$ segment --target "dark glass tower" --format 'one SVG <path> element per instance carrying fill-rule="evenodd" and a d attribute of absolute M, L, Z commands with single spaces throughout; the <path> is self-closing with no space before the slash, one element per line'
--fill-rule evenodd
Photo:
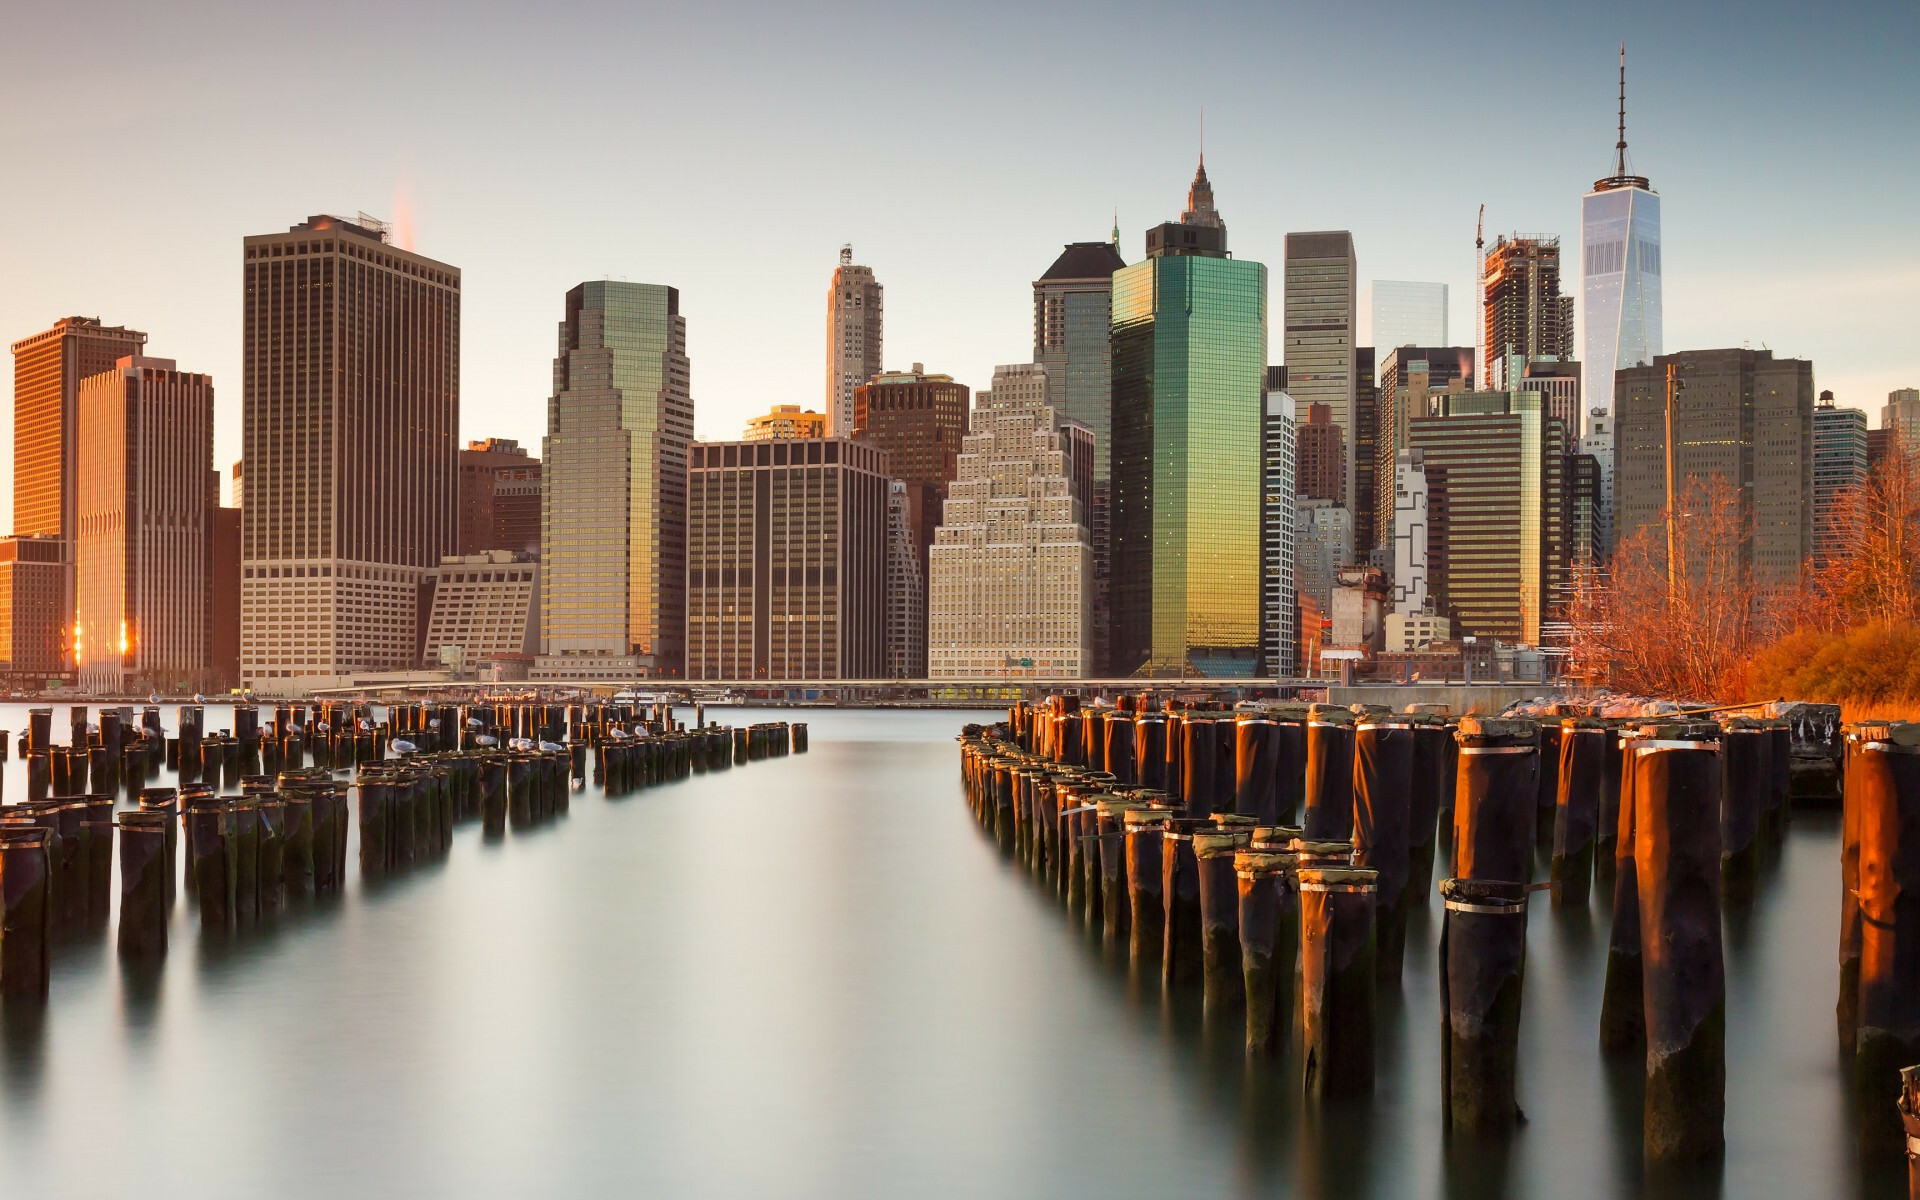
<path fill-rule="evenodd" d="M 1260 627 L 1261 436 L 1266 365 L 1266 267 L 1232 258 L 1202 161 L 1181 219 L 1147 231 L 1148 258 L 1114 274 L 1111 338 L 1113 383 L 1113 635 L 1110 668 L 1114 675 L 1250 677 L 1256 668 Z"/>

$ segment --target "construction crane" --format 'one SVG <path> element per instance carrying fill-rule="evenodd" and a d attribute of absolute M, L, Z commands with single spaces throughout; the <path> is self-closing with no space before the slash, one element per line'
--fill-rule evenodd
<path fill-rule="evenodd" d="M 1479 386 L 1483 389 L 1490 387 L 1491 373 L 1486 362 L 1486 348 L 1483 344 L 1485 328 L 1485 321 L 1482 306 L 1484 299 L 1482 292 L 1484 275 L 1484 224 L 1485 204 L 1481 203 L 1476 224 L 1476 268 L 1470 291 L 1472 306 L 1470 310 L 1475 317 L 1476 369 L 1479 373 Z"/>

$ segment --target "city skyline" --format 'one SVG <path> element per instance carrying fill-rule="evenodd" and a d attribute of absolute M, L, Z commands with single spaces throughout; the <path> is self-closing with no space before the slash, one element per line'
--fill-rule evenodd
<path fill-rule="evenodd" d="M 1580 196 L 1611 164 L 1618 41 L 1629 42 L 1632 159 L 1671 202 L 1666 216 L 1666 346 L 1765 345 L 1821 364 L 1820 387 L 1875 416 L 1888 391 L 1913 382 L 1895 310 L 1920 287 L 1920 251 L 1898 226 L 1899 197 L 1913 193 L 1915 165 L 1879 155 L 1914 14 L 1887 7 L 1888 35 L 1845 51 L 1861 68 L 1784 88 L 1760 80 L 1806 78 L 1800 64 L 1846 33 L 1757 11 L 1733 29 L 1699 19 L 1652 23 L 1651 10 L 1551 18 L 1564 69 L 1558 89 L 1526 116 L 1527 172 L 1462 171 L 1420 190 L 1371 187 L 1378 142 L 1468 129 L 1491 113 L 1493 100 L 1342 81 L 1316 64 L 1301 79 L 1212 83 L 1187 106 L 1130 94 L 1123 78 L 1072 65 L 1091 101 L 1067 121 L 1073 142 L 1041 180 L 982 131 L 1019 127 L 1010 102 L 955 83 L 929 87 L 849 136 L 867 169 L 821 154 L 828 105 L 764 103 L 822 41 L 804 22 L 780 48 L 699 30 L 666 76 L 702 114 L 664 132 L 644 171 L 610 165 L 604 198 L 554 186 L 538 168 L 603 131 L 554 131 L 576 72 L 654 29 L 608 13 L 604 40 L 569 19 L 537 26 L 500 11 L 490 28 L 424 54 L 439 99 L 428 103 L 366 62 L 343 70 L 341 111 L 363 124 L 351 153 L 321 182 L 295 139 L 274 140 L 276 116 L 241 104 L 220 87 L 171 84 L 156 73 L 177 43 L 206 22 L 136 20 L 152 61 L 55 73 L 37 62 L 0 84 L 20 122 L 4 141 L 11 160 L 39 162 L 34 185 L 0 199 L 8 227 L 43 232 L 7 240 L 0 320 L 18 338 L 73 313 L 137 328 L 215 379 L 217 461 L 237 458 L 240 326 L 231 248 L 244 234 L 314 212 L 367 210 L 394 220 L 398 241 L 467 273 L 462 438 L 500 436 L 534 444 L 550 361 L 551 297 L 602 273 L 682 288 L 697 362 L 700 437 L 727 437 L 769 403 L 815 403 L 821 373 L 819 297 L 839 245 L 851 240 L 889 286 L 888 368 L 920 359 L 974 387 L 1030 340 L 1026 282 L 1067 241 L 1100 239 L 1118 207 L 1124 258 L 1141 257 L 1138 230 L 1162 213 L 1190 168 L 1204 102 L 1212 167 L 1236 195 L 1236 253 L 1274 264 L 1287 231 L 1351 228 L 1359 257 L 1361 344 L 1371 344 L 1367 279 L 1410 278 L 1449 283 L 1453 326 L 1471 329 L 1472 218 L 1484 201 L 1490 228 L 1578 237 Z M 1067 35 L 1119 53 L 1147 28 L 1128 10 L 1109 23 L 1044 13 L 1027 18 L 1030 43 L 1000 47 L 991 8 L 937 18 L 875 18 L 835 51 L 872 56 L 886 77 L 903 70 L 876 52 L 935 35 L 953 53 L 993 52 L 996 70 L 1016 70 Z M 85 165 L 138 130 L 172 152 L 159 180 L 173 204 L 163 218 L 90 181 Z M 1871 171 L 1862 193 L 1754 189 L 1751 164 L 1789 140 L 1804 179 Z M 1303 19 L 1228 6 L 1202 22 L 1237 45 L 1301 31 Z M 1273 97 L 1331 82 L 1320 94 L 1336 118 L 1268 126 Z M 191 43 L 196 60 L 221 75 L 248 39 L 275 34 L 276 16 L 256 28 Z M 1484 6 L 1450 21 L 1438 44 L 1468 43 L 1504 10 Z M 392 53 L 423 49 L 443 31 L 411 19 L 391 20 Z M 20 21 L 22 37 L 61 41 L 75 16 L 36 10 Z M 1349 184 L 1301 192 L 1299 163 L 1340 167 Z M 1371 28 L 1367 14 L 1314 16 L 1328 36 Z M 726 238 L 660 238 L 697 217 L 727 229 Z M 526 85 L 498 101 L 489 81 L 508 69 Z M 873 185 L 912 166 L 928 170 L 904 189 Z M 146 231 L 162 218 L 171 232 L 164 260 Z M 1866 235 L 1835 244 L 1822 233 L 1837 222 Z M 754 270 L 753 303 L 738 302 L 741 271 Z M 327 87 L 296 64 L 287 86 Z M 947 111 L 958 94 L 971 106 L 965 123 Z M 775 202 L 757 181 L 785 177 Z M 970 186 L 935 187 L 949 169 Z"/>

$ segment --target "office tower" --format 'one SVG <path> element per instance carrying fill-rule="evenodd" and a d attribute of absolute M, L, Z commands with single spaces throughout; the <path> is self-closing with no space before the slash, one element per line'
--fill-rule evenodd
<path fill-rule="evenodd" d="M 212 509 L 209 655 L 210 684 L 213 690 L 224 692 L 238 688 L 241 683 L 241 646 L 242 508 L 236 504 Z"/>
<path fill-rule="evenodd" d="M 244 460 L 237 460 L 232 463 L 223 487 L 222 506 L 239 511 L 244 505 Z"/>
<path fill-rule="evenodd" d="M 749 418 L 742 439 L 750 441 L 826 437 L 827 415 L 809 409 L 804 411 L 797 405 L 777 405 L 767 413 Z"/>
<path fill-rule="evenodd" d="M 1582 366 L 1579 362 L 1559 358 L 1535 356 L 1522 361 L 1514 361 L 1512 386 L 1519 390 L 1529 390 L 1541 393 L 1546 399 L 1549 414 L 1563 423 L 1570 432 L 1580 427 Z"/>
<path fill-rule="evenodd" d="M 1332 423 L 1332 407 L 1324 403 L 1307 405 L 1305 422 L 1297 424 L 1296 441 L 1297 492 L 1302 499 L 1322 500 L 1334 504 L 1344 504 L 1344 486 L 1345 440 L 1343 427 Z"/>
<path fill-rule="evenodd" d="M 1454 390 L 1471 390 L 1474 378 L 1474 350 L 1469 347 L 1403 345 L 1384 350 L 1377 372 L 1372 464 L 1376 478 L 1390 482 L 1398 476 L 1398 455 L 1407 448 L 1407 423 L 1411 417 L 1429 414 L 1432 393 Z M 1396 531 L 1394 488 L 1380 488 L 1374 498 L 1373 516 L 1369 528 L 1379 540 L 1374 544 L 1359 543 L 1355 548 L 1363 557 L 1378 547 L 1389 549 Z"/>
<path fill-rule="evenodd" d="M 1096 450 L 1092 430 L 1075 422 L 1060 423 L 1048 399 L 1047 375 L 1036 367 L 997 367 L 992 388 L 978 394 L 930 559 L 927 678 L 1079 678 L 1088 674 L 1092 658 L 1093 549 L 1087 521 Z"/>
<path fill-rule="evenodd" d="M 855 389 L 854 438 L 886 451 L 889 474 L 905 483 L 915 537 L 916 557 L 923 581 L 926 577 L 927 555 L 941 521 L 942 505 L 957 471 L 957 461 L 967 424 L 969 389 L 945 374 L 927 374 L 922 364 L 915 362 L 909 372 L 884 372 Z"/>
<path fill-rule="evenodd" d="M 421 654 L 421 667 L 467 673 L 483 662 L 506 660 L 529 663 L 539 646 L 540 561 L 531 553 L 492 548 L 470 554 L 444 556 L 432 576 L 432 598 Z"/>
<path fill-rule="evenodd" d="M 567 293 L 543 450 L 544 485 L 541 588 L 541 657 L 529 675 L 535 679 L 623 679 L 678 676 L 684 668 L 687 462 L 694 421 L 686 331 L 676 287 L 605 280 L 582 283 Z"/>
<path fill-rule="evenodd" d="M 1663 352 L 1662 330 L 1661 201 L 1645 176 L 1629 173 L 1625 134 L 1625 49 L 1621 47 L 1619 129 L 1611 175 L 1597 180 L 1582 202 L 1583 297 L 1581 360 L 1585 371 L 1585 394 L 1594 414 L 1613 415 L 1614 375 L 1621 368 L 1649 364 Z M 1610 496 L 1612 471 L 1604 472 Z"/>
<path fill-rule="evenodd" d="M 1110 335 L 1113 273 L 1126 266 L 1119 252 L 1117 224 L 1110 242 L 1071 242 L 1033 285 L 1034 310 L 1034 360 L 1047 376 L 1047 401 L 1059 421 L 1077 422 L 1092 431 L 1094 446 L 1093 479 L 1090 524 L 1094 558 L 1092 606 L 1092 660 L 1087 674 L 1107 675 L 1111 626 L 1112 418 Z"/>
<path fill-rule="evenodd" d="M 908 485 L 899 479 L 889 479 L 887 498 L 886 558 L 884 633 L 884 676 L 890 678 L 925 678 L 927 662 L 927 594 L 919 558 Z"/>
<path fill-rule="evenodd" d="M 1841 494 L 1866 482 L 1868 470 L 1868 432 L 1865 411 L 1837 406 L 1831 391 L 1821 391 L 1813 412 L 1813 463 L 1812 486 L 1814 563 L 1823 566 L 1841 543 L 1840 531 L 1834 529 L 1834 505 Z"/>
<path fill-rule="evenodd" d="M 1356 263 L 1352 235 L 1347 231 L 1287 233 L 1285 243 L 1284 312 L 1284 358 L 1288 373 L 1288 390 L 1298 405 L 1327 404 L 1332 423 L 1344 430 L 1345 443 L 1340 502 L 1346 505 L 1354 495 L 1357 461 L 1354 405 L 1358 378 L 1355 356 L 1356 322 Z"/>
<path fill-rule="evenodd" d="M 512 439 L 491 438 L 469 441 L 459 457 L 460 483 L 460 555 L 471 555 L 496 550 L 538 555 L 540 549 L 542 514 L 541 462 Z"/>
<path fill-rule="evenodd" d="M 1428 496 L 1428 589 L 1434 611 L 1449 618 L 1456 635 L 1538 645 L 1549 614 L 1563 593 L 1566 567 L 1565 490 L 1566 426 L 1548 416 L 1545 398 L 1536 391 L 1441 393 L 1434 414 L 1409 420 L 1409 449 L 1422 452 Z"/>
<path fill-rule="evenodd" d="M 1392 532 L 1394 550 L 1391 601 L 1394 611 L 1402 613 L 1422 612 L 1429 607 L 1427 580 L 1429 557 L 1428 535 L 1429 503 L 1424 451 L 1410 448 L 1397 454 L 1394 475 Z"/>
<path fill-rule="evenodd" d="M 76 597 L 73 648 L 80 687 L 92 693 L 120 694 L 130 690 L 199 691 L 211 688 L 212 544 L 217 475 L 212 466 L 214 394 L 209 376 L 178 371 L 173 360 L 130 355 L 81 383 L 76 404 L 78 460 L 74 541 Z"/>
<path fill-rule="evenodd" d="M 1180 220 L 1148 230 L 1146 259 L 1115 272 L 1112 328 L 1114 508 L 1112 673 L 1118 676 L 1252 676 L 1257 666 L 1260 629 L 1261 432 L 1266 364 L 1266 267 L 1228 256 L 1226 225 L 1218 212 L 1202 161 Z"/>
<path fill-rule="evenodd" d="M 1448 286 L 1442 283 L 1375 280 L 1372 284 L 1371 308 L 1372 342 L 1382 355 L 1399 346 L 1444 346 L 1447 342 L 1448 314 Z"/>
<path fill-rule="evenodd" d="M 1894 430 L 1884 427 L 1869 429 L 1867 436 L 1868 468 L 1870 472 L 1879 469 L 1894 444 Z"/>
<path fill-rule="evenodd" d="M 382 226 L 317 215 L 285 232 L 244 239 L 243 438 L 247 499 L 242 511 L 242 676 L 250 687 L 290 689 L 297 678 L 332 683 L 359 672 L 411 669 L 417 660 L 426 576 L 457 544 L 457 471 L 461 276 L 458 269 L 391 245 Z"/>
<path fill-rule="evenodd" d="M 1500 235 L 1482 260 L 1481 286 L 1484 356 L 1489 365 L 1488 386 L 1507 388 L 1507 356 L 1573 358 L 1574 299 L 1560 292 L 1560 258 L 1559 238 L 1516 235 Z"/>
<path fill-rule="evenodd" d="M 1299 609 L 1296 575 L 1297 431 L 1296 407 L 1290 394 L 1271 385 L 1274 381 L 1270 370 L 1262 424 L 1262 524 L 1261 644 L 1263 659 L 1260 675 L 1275 677 L 1294 677 L 1298 671 Z"/>
<path fill-rule="evenodd" d="M 1665 562 L 1664 516 L 1667 506 L 1666 375 L 1671 362 L 1680 385 L 1674 405 L 1674 487 L 1682 496 L 1690 483 L 1720 477 L 1740 495 L 1741 519 L 1752 532 L 1745 545 L 1748 576 L 1758 588 L 1794 586 L 1812 549 L 1814 392 L 1812 364 L 1804 360 L 1774 358 L 1769 350 L 1733 349 L 1682 352 L 1659 356 L 1648 366 L 1624 368 L 1615 373 L 1616 449 L 1615 530 L 1621 541 L 1648 528 L 1659 561 Z"/>
<path fill-rule="evenodd" d="M 1598 460 L 1590 454 L 1576 452 L 1567 454 L 1564 471 L 1567 512 L 1565 519 L 1568 570 L 1578 566 L 1591 566 L 1605 556 L 1603 511 L 1601 501 L 1601 470 Z"/>
<path fill-rule="evenodd" d="M 1391 526 L 1377 523 L 1378 507 L 1383 501 L 1390 508 L 1391 470 L 1381 471 L 1375 460 L 1378 429 L 1378 395 L 1374 347 L 1358 347 L 1355 351 L 1355 375 L 1353 421 L 1348 433 L 1353 448 L 1352 501 L 1350 507 L 1355 519 L 1356 552 L 1367 560 L 1380 545 L 1391 540 Z"/>
<path fill-rule="evenodd" d="M 1296 508 L 1296 552 L 1295 569 L 1297 592 L 1312 599 L 1315 610 L 1323 615 L 1331 612 L 1331 596 L 1340 568 L 1355 560 L 1351 514 L 1345 508 L 1323 500 L 1302 498 Z M 1317 660 L 1308 660 L 1303 667 L 1310 665 Z"/>
<path fill-rule="evenodd" d="M 853 264 L 851 245 L 841 247 L 839 262 L 830 283 L 827 307 L 826 355 L 825 436 L 848 438 L 856 428 L 854 390 L 882 372 L 883 326 L 883 289 L 869 267 Z"/>
<path fill-rule="evenodd" d="M 886 455 L 876 448 L 838 437 L 694 444 L 688 480 L 687 670 L 693 680 L 785 680 L 875 679 L 884 673 L 888 479 Z"/>
<path fill-rule="evenodd" d="M 1882 412 L 1881 428 L 1889 431 L 1889 441 L 1899 444 L 1910 457 L 1920 461 L 1920 389 L 1904 388 L 1891 391 Z"/>
<path fill-rule="evenodd" d="M 40 690 L 71 674 L 65 594 L 68 565 L 61 539 L 51 534 L 36 536 L 17 535 L 0 538 L 0 681 L 23 690 Z"/>

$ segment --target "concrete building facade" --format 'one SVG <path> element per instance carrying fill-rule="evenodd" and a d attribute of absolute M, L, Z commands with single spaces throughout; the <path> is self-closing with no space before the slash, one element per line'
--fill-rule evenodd
<path fill-rule="evenodd" d="M 528 660 L 537 652 L 539 631 L 540 563 L 533 554 L 496 549 L 464 555 L 444 556 L 434 573 L 431 605 L 419 663 L 425 669 L 452 669 L 457 675 L 470 672 L 483 661 L 502 659 Z"/>
<path fill-rule="evenodd" d="M 1355 493 L 1356 447 L 1354 406 L 1357 383 L 1356 260 L 1352 235 L 1346 231 L 1290 233 L 1286 235 L 1283 301 L 1283 353 L 1288 375 L 1288 393 L 1309 413 L 1313 404 L 1327 404 L 1330 422 L 1341 429 L 1345 440 L 1341 490 L 1334 499 L 1345 505 Z"/>
<path fill-rule="evenodd" d="M 855 390 L 883 371 L 883 288 L 868 266 L 853 264 L 851 245 L 841 247 L 839 264 L 831 278 L 827 302 L 825 418 L 825 436 L 848 438 L 856 429 Z"/>
<path fill-rule="evenodd" d="M 69 565 L 61 539 L 53 535 L 25 536 L 0 537 L 0 681 L 23 690 L 38 690 L 72 673 L 65 591 Z"/>
<path fill-rule="evenodd" d="M 480 554 L 495 550 L 537 555 L 540 551 L 542 516 L 541 462 L 512 439 L 470 440 L 460 454 L 460 555 Z"/>
<path fill-rule="evenodd" d="M 1866 412 L 1836 405 L 1831 391 L 1821 391 L 1814 409 L 1813 522 L 1814 565 L 1823 565 L 1845 540 L 1844 532 L 1835 527 L 1835 502 L 1843 493 L 1866 482 L 1868 471 L 1868 433 Z"/>
<path fill-rule="evenodd" d="M 883 451 L 841 437 L 697 443 L 692 448 L 688 484 L 687 670 L 690 679 L 767 680 L 873 679 L 882 676 L 885 644 L 887 465 Z"/>
<path fill-rule="evenodd" d="M 978 394 L 930 559 L 927 678 L 1083 677 L 1092 665 L 1093 554 L 1087 489 L 1097 451 L 1092 430 L 1076 423 L 1061 424 L 1048 398 L 1047 374 L 1036 366 L 998 367 L 991 389 Z"/>
<path fill-rule="evenodd" d="M 317 215 L 283 233 L 246 237 L 243 248 L 243 453 L 247 499 L 242 510 L 242 680 L 259 690 L 299 690 L 369 671 L 408 670 L 416 662 L 428 575 L 458 545 L 458 451 L 461 276 L 457 268 L 391 245 L 382 226 Z"/>
<path fill-rule="evenodd" d="M 1372 470 L 1386 485 L 1376 490 L 1371 530 L 1378 540 L 1375 544 L 1359 543 L 1356 550 L 1364 556 L 1379 547 L 1389 547 L 1395 535 L 1395 492 L 1392 484 L 1396 477 L 1400 453 L 1406 449 L 1409 419 L 1429 414 L 1434 392 L 1472 390 L 1475 371 L 1474 351 L 1469 347 L 1409 344 L 1382 350 L 1377 373 L 1377 396 L 1374 407 L 1376 429 L 1372 441 Z"/>
<path fill-rule="evenodd" d="M 1262 576 L 1261 595 L 1263 676 L 1292 678 L 1299 670 L 1299 607 L 1296 574 L 1297 545 L 1296 512 L 1298 496 L 1296 483 L 1297 407 L 1287 391 L 1271 388 L 1265 393 L 1262 432 Z"/>
<path fill-rule="evenodd" d="M 799 405 L 777 405 L 768 412 L 752 417 L 747 421 L 742 437 L 747 441 L 826 437 L 827 415 L 810 409 L 803 411 Z"/>

